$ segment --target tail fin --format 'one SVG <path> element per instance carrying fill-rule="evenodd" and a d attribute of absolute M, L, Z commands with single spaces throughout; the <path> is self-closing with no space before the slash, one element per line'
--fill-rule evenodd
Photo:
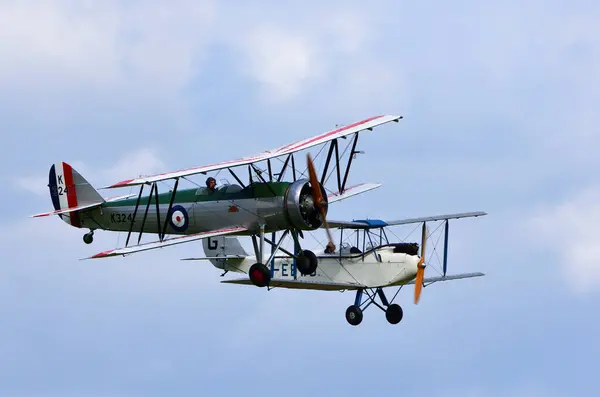
<path fill-rule="evenodd" d="M 236 259 L 242 260 L 248 255 L 236 237 L 219 236 L 202 239 L 205 256 L 215 267 L 224 269 L 227 260 Z"/>
<path fill-rule="evenodd" d="M 55 211 L 49 213 L 39 214 L 34 216 L 45 216 L 55 214 L 59 215 L 63 221 L 75 227 L 81 227 L 78 211 L 84 209 L 102 205 L 105 201 L 101 195 L 90 185 L 88 181 L 68 164 L 64 162 L 60 162 L 50 166 L 49 177 L 49 188 L 51 198 Z"/>

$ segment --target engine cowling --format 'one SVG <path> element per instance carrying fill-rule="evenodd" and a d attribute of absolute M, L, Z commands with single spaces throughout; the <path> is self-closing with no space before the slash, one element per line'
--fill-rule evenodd
<path fill-rule="evenodd" d="M 320 211 L 315 205 L 312 195 L 312 190 L 308 179 L 301 179 L 291 184 L 286 191 L 284 198 L 284 206 L 286 219 L 290 224 L 294 228 L 302 230 L 313 230 L 317 229 L 323 225 L 323 219 Z M 325 203 L 325 213 L 327 214 L 328 209 L 327 205 L 328 201 L 326 192 L 323 186 L 319 184 Z"/>

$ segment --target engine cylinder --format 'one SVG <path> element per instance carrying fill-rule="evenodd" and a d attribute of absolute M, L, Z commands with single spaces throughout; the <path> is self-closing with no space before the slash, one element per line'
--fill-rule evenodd
<path fill-rule="evenodd" d="M 301 179 L 291 184 L 286 191 L 284 199 L 284 204 L 286 219 L 291 225 L 294 228 L 302 230 L 315 230 L 322 226 L 323 222 L 322 216 L 320 211 L 315 204 L 312 195 L 312 190 L 308 179 Z M 327 214 L 328 208 L 327 194 L 323 186 L 319 184 L 320 189 L 325 202 L 325 214 Z"/>

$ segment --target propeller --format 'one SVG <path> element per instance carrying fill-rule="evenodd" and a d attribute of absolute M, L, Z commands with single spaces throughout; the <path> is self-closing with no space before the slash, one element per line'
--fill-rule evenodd
<path fill-rule="evenodd" d="M 415 283 L 414 304 L 418 304 L 423 284 L 424 274 L 425 265 L 424 264 L 426 251 L 425 250 L 426 246 L 427 234 L 427 227 L 425 221 L 423 224 L 422 232 L 421 253 L 421 257 L 417 265 L 417 272 L 416 276 Z"/>
<path fill-rule="evenodd" d="M 309 174 L 309 180 L 311 185 L 312 193 L 312 197 L 316 208 L 320 210 L 324 225 L 328 235 L 329 241 L 328 246 L 335 249 L 335 245 L 333 241 L 332 235 L 327 223 L 325 210 L 328 204 L 322 193 L 321 186 L 318 180 L 314 165 L 310 154 L 307 154 L 307 163 Z"/>

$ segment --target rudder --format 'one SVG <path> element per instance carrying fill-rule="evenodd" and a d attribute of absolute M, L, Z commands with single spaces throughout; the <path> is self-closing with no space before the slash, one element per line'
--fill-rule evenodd
<path fill-rule="evenodd" d="M 215 267 L 223 269 L 226 263 L 226 258 L 237 257 L 241 259 L 248 255 L 237 238 L 236 237 L 219 236 L 207 238 L 202 240 L 205 255 Z M 215 257 L 223 257 L 219 259 Z"/>
<path fill-rule="evenodd" d="M 49 173 L 49 187 L 51 199 L 55 210 L 62 210 L 81 206 L 104 203 L 104 199 L 92 186 L 87 180 L 67 163 L 63 162 L 59 162 L 51 166 Z M 81 227 L 78 210 L 65 214 L 59 214 L 60 218 L 67 223 L 75 227 Z"/>

